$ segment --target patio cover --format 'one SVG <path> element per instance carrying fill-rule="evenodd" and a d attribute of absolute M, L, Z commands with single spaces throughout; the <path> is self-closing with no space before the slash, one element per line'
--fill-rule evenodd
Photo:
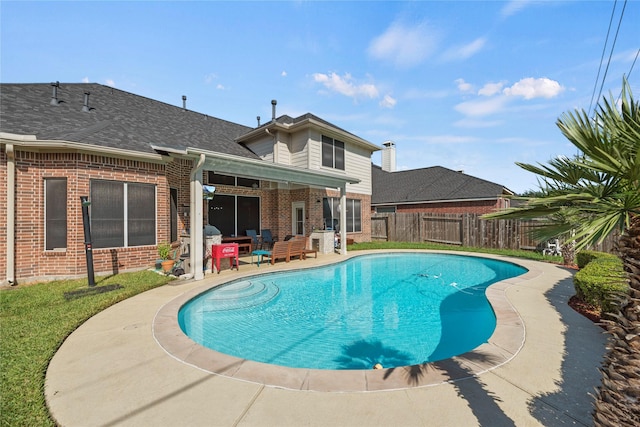
<path fill-rule="evenodd" d="M 193 163 L 190 179 L 190 214 L 192 226 L 203 223 L 203 192 L 202 171 L 209 170 L 223 174 L 234 175 L 263 180 L 292 183 L 319 187 L 340 189 L 340 224 L 346 224 L 346 185 L 358 183 L 359 179 L 339 174 L 309 170 L 254 159 L 198 149 L 177 150 L 168 148 L 152 147 L 158 152 L 176 157 L 191 158 Z M 190 236 L 190 260 L 195 280 L 203 279 L 204 238 L 202 234 L 193 232 Z M 341 227 L 340 234 L 341 242 L 346 242 L 346 227 Z M 341 254 L 346 255 L 346 244 L 341 244 Z"/>

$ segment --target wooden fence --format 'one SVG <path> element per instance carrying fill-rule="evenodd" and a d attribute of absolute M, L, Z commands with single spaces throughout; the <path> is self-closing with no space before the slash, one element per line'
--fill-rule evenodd
<path fill-rule="evenodd" d="M 372 215 L 372 240 L 380 240 L 402 242 L 431 242 L 482 248 L 525 250 L 540 250 L 543 242 L 532 237 L 529 233 L 542 223 L 537 220 L 520 220 L 512 219 L 490 220 L 481 219 L 479 214 L 443 214 L 421 213 L 381 213 Z M 592 249 L 605 252 L 613 252 L 614 238 L 608 238 Z"/>

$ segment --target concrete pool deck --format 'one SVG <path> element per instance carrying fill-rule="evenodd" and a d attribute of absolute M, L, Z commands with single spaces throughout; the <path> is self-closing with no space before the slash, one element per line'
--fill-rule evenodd
<path fill-rule="evenodd" d="M 570 271 L 556 265 L 502 257 L 490 257 L 514 262 L 529 269 L 528 274 L 493 285 L 487 292 L 498 318 L 498 327 L 488 343 L 473 352 L 427 366 L 375 371 L 329 371 L 297 370 L 241 360 L 199 347 L 180 332 L 174 314 L 183 301 L 206 289 L 234 279 L 260 273 L 322 265 L 345 260 L 339 255 L 321 255 L 316 259 L 257 265 L 241 264 L 240 272 L 224 270 L 199 282 L 183 281 L 151 290 L 119 303 L 91 318 L 70 335 L 52 359 L 46 374 L 45 394 L 52 416 L 61 426 L 287 426 L 310 425 L 326 426 L 421 425 L 456 426 L 546 426 L 591 425 L 592 399 L 590 395 L 600 383 L 599 367 L 602 359 L 606 338 L 601 329 L 568 307 L 566 302 L 574 292 Z M 368 253 L 354 250 L 349 257 Z"/>

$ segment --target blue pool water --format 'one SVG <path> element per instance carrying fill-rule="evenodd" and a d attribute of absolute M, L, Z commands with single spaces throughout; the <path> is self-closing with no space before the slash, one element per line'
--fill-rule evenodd
<path fill-rule="evenodd" d="M 471 350 L 488 340 L 496 326 L 495 315 L 484 293 L 486 288 L 493 283 L 525 273 L 527 269 L 510 263 L 482 258 L 443 254 L 419 253 L 387 253 L 355 257 L 340 263 L 324 267 L 260 275 L 231 282 L 206 292 L 188 302 L 179 310 L 179 323 L 183 331 L 195 341 L 209 348 L 244 359 L 291 367 L 325 369 L 370 369 L 378 362 L 385 368 L 417 364 L 445 359 Z"/>

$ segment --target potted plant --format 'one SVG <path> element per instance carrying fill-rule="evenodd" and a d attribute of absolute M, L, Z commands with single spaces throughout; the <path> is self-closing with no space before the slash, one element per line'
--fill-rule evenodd
<path fill-rule="evenodd" d="M 171 244 L 164 242 L 160 242 L 157 247 L 158 251 L 158 255 L 161 260 L 161 265 L 164 272 L 167 273 L 172 270 L 174 263 L 175 265 L 175 260 L 171 259 Z"/>

